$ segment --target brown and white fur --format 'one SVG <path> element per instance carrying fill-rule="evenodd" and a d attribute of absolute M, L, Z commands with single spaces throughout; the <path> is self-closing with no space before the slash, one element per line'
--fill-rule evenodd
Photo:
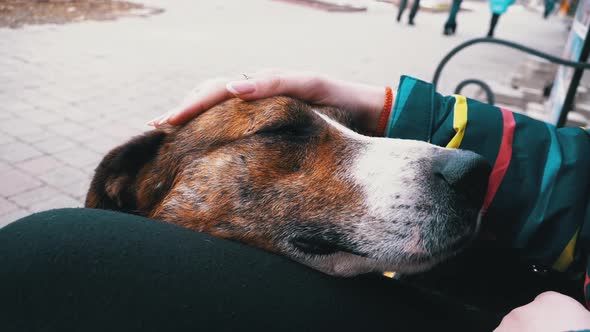
<path fill-rule="evenodd" d="M 98 166 L 86 200 L 86 207 L 123 211 L 173 223 L 193 230 L 239 241 L 284 255 L 325 273 L 348 276 L 374 271 L 416 272 L 424 270 L 463 248 L 477 231 L 479 210 L 485 191 L 489 167 L 481 157 L 469 152 L 442 148 L 420 141 L 380 138 L 364 136 L 350 129 L 349 113 L 331 108 L 316 108 L 297 100 L 285 97 L 275 97 L 249 102 L 232 99 L 215 107 L 181 127 L 168 127 L 148 132 L 111 151 Z"/>

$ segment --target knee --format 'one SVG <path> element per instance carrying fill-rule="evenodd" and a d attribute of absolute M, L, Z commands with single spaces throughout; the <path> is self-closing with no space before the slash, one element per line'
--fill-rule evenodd
<path fill-rule="evenodd" d="M 73 211 L 78 209 L 59 209 L 36 213 L 18 220 L 0 229 L 0 252 L 2 252 L 0 260 L 0 268 L 14 267 L 14 264 L 21 265 L 31 261 L 34 256 L 56 250 L 62 241 L 61 236 L 68 232 L 66 225 L 76 221 L 72 216 Z"/>

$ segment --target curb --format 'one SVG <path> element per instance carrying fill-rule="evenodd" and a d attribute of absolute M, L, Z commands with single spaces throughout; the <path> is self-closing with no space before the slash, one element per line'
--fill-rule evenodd
<path fill-rule="evenodd" d="M 279 2 L 284 2 L 299 5 L 310 7 L 316 9 L 332 12 L 362 12 L 367 11 L 367 6 L 358 6 L 346 4 L 343 4 L 342 1 L 336 2 L 337 1 L 319 0 L 273 0 Z"/>

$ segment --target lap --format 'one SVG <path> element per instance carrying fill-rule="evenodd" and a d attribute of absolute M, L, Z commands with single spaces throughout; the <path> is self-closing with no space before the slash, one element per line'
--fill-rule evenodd
<path fill-rule="evenodd" d="M 324 330 L 411 329 L 416 330 L 462 328 L 476 330 L 491 330 L 497 322 L 496 318 L 396 281 L 376 276 L 363 276 L 355 278 L 334 278 L 309 269 L 285 258 L 234 242 L 191 231 L 172 225 L 135 216 L 107 211 L 84 209 L 64 209 L 45 212 L 24 218 L 0 230 L 0 313 L 8 319 L 0 319 L 0 330 L 111 330 L 194 330 L 199 327 L 218 330 Z"/>

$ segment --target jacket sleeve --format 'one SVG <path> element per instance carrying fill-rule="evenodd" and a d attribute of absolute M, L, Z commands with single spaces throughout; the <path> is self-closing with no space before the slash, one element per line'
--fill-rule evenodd
<path fill-rule="evenodd" d="M 485 157 L 493 167 L 483 208 L 486 213 L 483 230 L 495 240 L 493 244 L 514 249 L 532 262 L 561 272 L 576 266 L 578 272 L 583 272 L 586 261 L 588 229 L 583 222 L 589 218 L 588 200 L 590 188 L 590 137 L 587 131 L 581 128 L 561 128 L 497 107 L 459 96 L 443 96 L 435 92 L 432 85 L 407 76 L 402 76 L 386 130 L 386 137 L 428 141 L 439 146 L 471 150 Z"/>

